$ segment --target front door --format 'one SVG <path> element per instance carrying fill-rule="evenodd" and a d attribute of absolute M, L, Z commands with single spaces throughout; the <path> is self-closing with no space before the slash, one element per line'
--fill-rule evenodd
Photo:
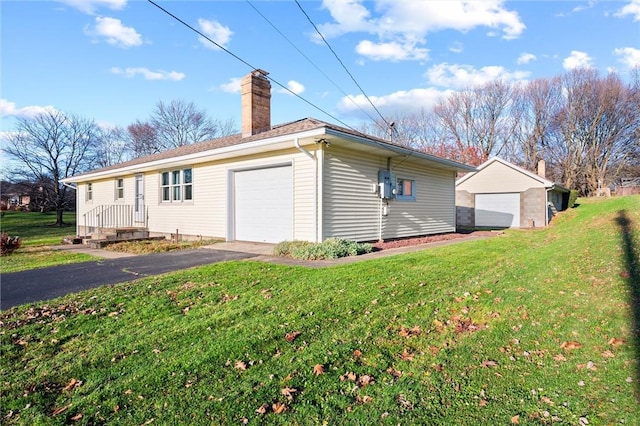
<path fill-rule="evenodd" d="M 134 219 L 136 223 L 145 223 L 144 193 L 144 186 L 143 175 L 135 175 L 135 190 Z"/>

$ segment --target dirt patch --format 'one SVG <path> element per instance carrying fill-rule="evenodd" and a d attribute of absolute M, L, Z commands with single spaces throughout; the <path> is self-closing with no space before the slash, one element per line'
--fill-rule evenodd
<path fill-rule="evenodd" d="M 441 234 L 417 237 L 389 240 L 386 241 L 373 243 L 374 250 L 378 251 L 387 249 L 411 246 L 458 239 L 473 236 L 485 237 L 498 235 L 499 233 L 492 231 L 470 231 L 468 232 L 462 232 Z"/>

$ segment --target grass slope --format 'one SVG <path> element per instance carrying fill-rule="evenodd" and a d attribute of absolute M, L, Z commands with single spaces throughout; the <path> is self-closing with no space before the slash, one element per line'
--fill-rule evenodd
<path fill-rule="evenodd" d="M 19 307 L 2 313 L 2 401 L 0 412 L 5 424 L 355 424 L 613 424 L 638 424 L 640 281 L 638 246 L 640 242 L 640 197 L 629 197 L 587 202 L 557 218 L 549 229 L 538 231 L 510 231 L 504 236 L 321 270 L 245 261 L 219 264 L 81 293 L 36 306 Z"/>
<path fill-rule="evenodd" d="M 53 250 L 48 246 L 61 244 L 64 237 L 70 235 L 75 235 L 76 213 L 64 213 L 63 219 L 66 225 L 61 227 L 55 226 L 56 218 L 55 212 L 51 213 L 27 212 L 4 211 L 0 220 L 0 229 L 2 233 L 6 233 L 12 236 L 20 236 L 22 243 L 21 247 L 11 255 L 0 258 L 0 272 L 6 273 L 63 264 L 94 260 L 93 256 L 80 253 L 70 253 Z"/>

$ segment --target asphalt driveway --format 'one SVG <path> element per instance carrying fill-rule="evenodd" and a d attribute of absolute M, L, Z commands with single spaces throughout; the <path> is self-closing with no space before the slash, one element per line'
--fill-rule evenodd
<path fill-rule="evenodd" d="M 256 254 L 223 250 L 201 249 L 193 249 L 159 253 L 115 259 L 107 259 L 99 261 L 72 264 L 5 274 L 0 277 L 0 310 L 4 310 L 17 305 L 51 299 L 71 293 L 101 286 L 129 281 L 148 276 L 152 276 L 202 265 L 231 260 L 245 259 L 258 256 Z"/>

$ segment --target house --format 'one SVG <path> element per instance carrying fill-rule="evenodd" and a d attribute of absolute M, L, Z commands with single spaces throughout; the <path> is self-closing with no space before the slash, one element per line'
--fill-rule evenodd
<path fill-rule="evenodd" d="M 0 210 L 29 210 L 29 206 L 31 202 L 31 197 L 29 194 L 29 189 L 26 184 L 20 183 L 16 184 L 4 181 L 0 183 Z"/>
<path fill-rule="evenodd" d="M 461 227 L 522 228 L 544 227 L 549 223 L 554 214 L 567 208 L 570 194 L 570 190 L 545 179 L 545 164 L 542 159 L 538 164 L 537 174 L 528 171 L 495 156 L 479 166 L 477 172 L 467 174 L 456 181 L 456 198 L 457 224 Z"/>
<path fill-rule="evenodd" d="M 75 184 L 77 188 L 77 234 L 84 236 L 111 227 L 131 227 L 147 229 L 151 236 L 178 234 L 190 238 L 212 238 L 275 243 L 288 240 L 319 242 L 331 237 L 360 241 L 371 241 L 455 231 L 455 179 L 458 171 L 475 171 L 472 167 L 423 153 L 348 129 L 311 118 L 272 126 L 270 109 L 271 85 L 264 70 L 255 70 L 242 79 L 242 133 L 181 147 L 65 179 L 65 184 Z"/>

